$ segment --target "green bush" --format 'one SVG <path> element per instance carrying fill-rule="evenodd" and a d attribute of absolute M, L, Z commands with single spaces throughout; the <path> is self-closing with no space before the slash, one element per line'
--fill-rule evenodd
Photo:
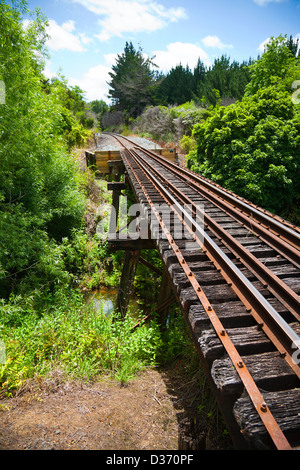
<path fill-rule="evenodd" d="M 45 80 L 42 74 L 45 55 L 46 21 L 38 10 L 35 18 L 26 29 L 23 27 L 22 12 L 24 5 L 21 1 L 16 3 L 22 7 L 11 7 L 1 1 L 0 8 L 0 76 L 6 86 L 6 105 L 0 105 L 1 144 L 0 149 L 1 170 L 0 175 L 0 295 L 7 297 L 13 291 L 17 291 L 20 281 L 29 274 L 32 281 L 35 268 L 36 279 L 51 276 L 59 272 L 60 259 L 53 259 L 56 252 L 55 242 L 59 246 L 63 237 L 70 236 L 72 229 L 81 227 L 85 206 L 85 201 L 78 184 L 78 165 L 68 152 L 68 148 L 82 139 L 82 133 L 71 114 L 61 103 L 61 94 L 58 87 L 45 88 Z M 52 261 L 47 268 L 46 258 Z M 53 248 L 53 256 L 49 255 Z"/>
<path fill-rule="evenodd" d="M 172 360 L 185 352 L 190 343 L 182 316 L 171 316 L 169 327 L 163 334 L 155 320 L 133 330 L 136 320 L 128 313 L 124 321 L 115 316 L 107 317 L 100 312 L 96 313 L 91 304 L 86 304 L 83 295 L 75 289 L 71 292 L 61 289 L 48 296 L 47 302 L 36 307 L 36 295 L 12 297 L 9 302 L 0 301 L 0 334 L 6 348 L 6 362 L 0 366 L 0 381 L 2 393 L 9 393 L 18 388 L 29 378 L 44 376 L 54 370 L 63 371 L 67 376 L 91 379 L 107 373 L 123 383 L 127 381 L 143 368 Z"/>
<path fill-rule="evenodd" d="M 193 136 L 197 143 L 197 148 L 192 150 L 188 157 L 188 167 L 200 173 L 253 202 L 280 215 L 288 217 L 295 223 L 299 223 L 300 215 L 299 211 L 300 155 L 300 105 L 292 103 L 292 83 L 295 77 L 300 74 L 300 61 L 292 56 L 283 39 L 279 38 L 271 43 L 262 58 L 249 67 L 252 79 L 246 89 L 246 94 L 242 100 L 225 108 L 217 106 L 205 122 L 194 125 Z"/>
<path fill-rule="evenodd" d="M 273 86 L 259 91 L 253 97 L 246 97 L 240 102 L 225 108 L 221 107 L 215 110 L 213 116 L 204 123 L 195 126 L 193 135 L 197 142 L 197 150 L 190 153 L 188 157 L 188 167 L 198 172 L 257 204 L 279 214 L 292 208 L 299 196 L 300 148 L 300 121 L 288 92 L 281 90 Z"/>

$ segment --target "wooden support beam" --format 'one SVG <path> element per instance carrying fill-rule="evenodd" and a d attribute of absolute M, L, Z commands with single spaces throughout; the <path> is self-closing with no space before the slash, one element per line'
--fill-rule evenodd
<path fill-rule="evenodd" d="M 124 164 L 122 160 L 111 160 L 109 161 L 108 162 L 109 171 L 112 175 L 113 173 L 118 182 L 120 179 L 120 175 L 125 173 L 125 168 Z"/>
<path fill-rule="evenodd" d="M 159 322 L 162 329 L 166 328 L 166 322 L 169 310 L 169 306 L 173 299 L 173 293 L 172 288 L 167 271 L 164 269 L 162 274 L 161 285 L 159 294 L 158 299 L 158 305 L 157 310 L 159 314 Z"/>
<path fill-rule="evenodd" d="M 171 293 L 170 297 L 165 299 L 162 304 L 158 305 L 155 309 L 155 312 L 160 313 L 162 312 L 169 307 L 172 303 L 176 302 L 176 299 L 174 295 L 172 294 Z"/>
<path fill-rule="evenodd" d="M 107 185 L 107 190 L 109 190 L 121 192 L 121 191 L 126 189 L 127 188 L 127 184 L 123 182 L 108 182 Z"/>
<path fill-rule="evenodd" d="M 108 161 L 109 167 L 125 168 L 123 161 L 124 160 L 110 160 Z"/>
<path fill-rule="evenodd" d="M 113 205 L 110 219 L 109 232 L 108 236 L 114 236 L 114 234 L 116 234 L 119 210 L 120 190 L 115 189 L 113 192 L 112 207 Z"/>
<path fill-rule="evenodd" d="M 137 240 L 129 239 L 113 239 L 109 240 L 108 241 L 108 246 L 111 252 L 112 251 L 124 250 L 127 251 L 137 250 L 150 249 L 155 249 L 156 247 L 154 240 L 148 239 L 135 239 Z"/>
<path fill-rule="evenodd" d="M 109 172 L 112 176 L 113 175 L 115 182 L 120 182 L 121 173 L 122 174 L 124 174 L 125 169 L 124 164 L 122 160 L 111 160 L 109 161 L 108 162 Z"/>
<path fill-rule="evenodd" d="M 150 313 L 144 317 L 136 324 L 134 326 L 132 330 L 133 331 L 140 326 L 141 326 L 149 321 L 153 318 L 153 313 Z M 173 295 L 168 299 L 160 306 L 156 307 L 156 310 L 155 308 L 154 312 L 159 313 L 160 309 L 168 306 L 172 303 L 176 301 L 176 297 Z"/>
<path fill-rule="evenodd" d="M 122 318 L 125 317 L 129 302 L 132 287 L 139 258 L 139 250 L 134 251 L 126 251 L 122 273 L 117 297 L 117 309 L 120 313 Z"/>
<path fill-rule="evenodd" d="M 85 151 L 85 155 L 86 163 L 87 167 L 96 167 L 96 162 L 95 153 L 89 151 Z"/>
<path fill-rule="evenodd" d="M 139 258 L 139 262 L 149 268 L 154 272 L 158 274 L 158 275 L 162 275 L 162 271 L 157 268 L 152 264 L 151 263 L 140 256 Z"/>
<path fill-rule="evenodd" d="M 129 201 L 133 204 L 137 203 L 136 202 L 136 201 L 132 199 L 125 194 L 121 192 L 120 194 L 125 197 L 127 197 L 128 201 Z"/>

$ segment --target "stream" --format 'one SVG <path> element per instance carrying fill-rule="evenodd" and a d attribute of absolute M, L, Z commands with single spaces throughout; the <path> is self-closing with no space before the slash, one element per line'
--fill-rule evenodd
<path fill-rule="evenodd" d="M 117 287 L 115 288 L 102 287 L 98 289 L 90 292 L 86 294 L 87 303 L 92 303 L 96 312 L 98 313 L 102 313 L 107 316 L 111 315 L 115 311 L 118 291 Z M 143 310 L 143 302 L 133 295 L 130 300 L 128 310 L 133 317 L 134 318 L 138 318 Z"/>

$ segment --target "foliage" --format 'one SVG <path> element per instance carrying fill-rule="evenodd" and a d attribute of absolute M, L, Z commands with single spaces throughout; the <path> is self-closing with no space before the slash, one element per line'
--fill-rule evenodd
<path fill-rule="evenodd" d="M 209 110 L 198 105 L 193 101 L 191 101 L 175 108 L 181 120 L 183 128 L 182 134 L 187 136 L 191 136 L 193 129 L 194 125 L 204 121 L 210 114 Z"/>
<path fill-rule="evenodd" d="M 59 125 L 56 131 L 65 137 L 69 150 L 73 147 L 82 145 L 91 134 L 86 130 L 94 126 L 94 119 L 89 117 L 88 116 L 89 109 L 84 100 L 83 96 L 84 92 L 77 86 L 69 87 L 66 78 L 60 74 L 58 77 L 55 77 L 50 80 L 43 80 L 43 87 L 45 92 L 52 97 L 60 111 L 60 118 Z"/>
<path fill-rule="evenodd" d="M 130 375 L 146 365 L 154 365 L 159 347 L 159 330 L 155 324 L 132 331 L 134 320 L 128 316 L 124 321 L 106 317 L 101 313 L 96 313 L 90 305 L 85 305 L 81 294 L 74 290 L 71 295 L 62 291 L 51 297 L 51 307 L 39 314 L 31 307 L 31 299 L 12 298 L 9 304 L 2 303 L 0 307 L 0 315 L 1 335 L 6 347 L 6 363 L 0 367 L 0 376 L 1 388 L 6 391 L 21 386 L 25 380 L 36 375 L 41 376 L 53 369 L 59 369 L 64 371 L 69 375 L 91 378 L 104 372 L 110 372 L 117 376 L 126 367 L 130 369 Z"/>
<path fill-rule="evenodd" d="M 244 61 L 240 64 L 236 61 L 230 62 L 230 58 L 223 55 L 219 58 L 216 58 L 212 66 L 207 69 L 205 73 L 200 76 L 201 77 L 196 84 L 196 95 L 201 102 L 210 105 L 216 105 L 218 100 L 218 96 L 215 91 L 216 89 L 221 99 L 228 98 L 241 99 L 243 96 L 245 88 L 250 79 L 249 66 L 252 62 L 250 58 L 249 62 Z"/>
<path fill-rule="evenodd" d="M 251 81 L 247 87 L 245 96 L 241 101 L 225 108 L 218 105 L 206 121 L 194 127 L 193 135 L 197 142 L 197 150 L 191 151 L 188 158 L 188 167 L 217 182 L 221 185 L 278 214 L 287 215 L 297 223 L 300 219 L 297 204 L 299 200 L 300 164 L 300 139 L 299 135 L 300 123 L 299 105 L 293 104 L 291 97 L 291 83 L 295 77 L 300 75 L 299 60 L 292 56 L 283 38 L 272 40 L 263 56 L 251 66 Z"/>
<path fill-rule="evenodd" d="M 46 93 L 42 72 L 46 22 L 39 11 L 25 31 L 22 25 L 22 17 L 19 11 L 1 2 L 0 7 L 0 36 L 1 40 L 0 55 L 0 76 L 6 85 L 6 97 L 5 104 L 0 106 L 0 137 L 1 141 L 0 154 L 1 167 L 0 176 L 0 295 L 8 295 L 11 290 L 18 287 L 19 282 L 27 275 L 32 276 L 35 269 L 38 276 L 47 278 L 50 271 L 54 273 L 59 262 L 51 253 L 53 246 L 61 241 L 62 237 L 70 235 L 72 228 L 81 226 L 84 207 L 84 199 L 78 187 L 78 169 L 76 163 L 67 151 L 71 139 L 76 140 L 69 110 L 60 103 L 60 95 L 55 88 Z M 51 264 L 47 265 L 45 259 Z"/>
<path fill-rule="evenodd" d="M 9 302 L 0 301 L 0 328 L 1 336 L 6 348 L 6 363 L 0 366 L 0 389 L 6 394 L 21 386 L 28 379 L 36 376 L 41 377 L 54 370 L 61 370 L 70 376 L 91 379 L 102 374 L 109 374 L 124 384 L 144 367 L 167 363 L 186 353 L 190 343 L 189 336 L 182 317 L 175 315 L 170 318 L 169 328 L 162 332 L 155 320 L 133 329 L 136 322 L 129 313 L 123 321 L 116 316 L 107 317 L 100 312 L 96 313 L 91 304 L 86 304 L 81 293 L 75 289 L 70 293 L 61 289 L 50 295 L 43 310 L 34 308 L 34 296 L 12 297 Z"/>
<path fill-rule="evenodd" d="M 105 101 L 101 100 L 94 100 L 88 103 L 88 108 L 90 108 L 91 109 L 93 113 L 95 113 L 98 122 L 98 126 L 100 129 L 103 125 L 102 124 L 102 118 L 104 114 L 108 112 L 109 108 Z"/>
<path fill-rule="evenodd" d="M 295 39 L 290 35 L 290 36 L 288 39 L 286 36 L 286 44 L 287 46 L 290 50 L 293 56 L 300 58 L 300 50 L 299 37 Z"/>
<path fill-rule="evenodd" d="M 209 115 L 210 111 L 204 108 L 197 106 L 194 101 L 190 101 L 178 106 L 153 106 L 147 107 L 140 117 L 135 120 L 133 131 L 149 137 L 155 140 L 177 141 L 185 135 L 191 135 L 192 131 L 194 125 L 206 119 Z"/>
<path fill-rule="evenodd" d="M 189 153 L 192 151 L 196 150 L 196 142 L 194 138 L 186 135 L 185 134 L 179 142 L 182 149 L 185 154 Z"/>
<path fill-rule="evenodd" d="M 254 94 L 259 90 L 273 85 L 275 86 L 280 85 L 287 90 L 291 90 L 292 83 L 299 78 L 299 59 L 297 60 L 288 46 L 286 37 L 280 36 L 277 38 L 271 38 L 267 45 L 264 53 L 261 59 L 254 62 L 249 68 L 251 79 L 245 90 L 245 95 L 250 96 Z"/>
<path fill-rule="evenodd" d="M 109 83 L 110 88 L 109 95 L 112 99 L 115 108 L 124 112 L 130 117 L 135 117 L 139 115 L 146 105 L 151 104 L 151 93 L 155 84 L 156 79 L 156 75 L 152 68 L 154 65 L 150 58 L 145 59 L 141 47 L 137 52 L 131 43 L 126 42 L 125 48 L 123 53 L 117 56 L 116 64 L 112 66 L 112 72 L 109 73 L 111 80 Z"/>
<path fill-rule="evenodd" d="M 168 106 L 168 104 L 179 105 L 186 102 L 191 100 L 194 88 L 194 78 L 193 74 L 188 66 L 185 69 L 182 65 L 178 65 L 171 69 L 161 82 L 157 90 L 156 96 L 156 100 L 165 105 Z"/>
<path fill-rule="evenodd" d="M 215 90 L 217 90 L 221 98 L 230 98 L 239 99 L 243 96 L 245 88 L 250 79 L 248 66 L 252 61 L 239 63 L 236 61 L 230 63 L 230 58 L 221 55 L 221 58 L 216 58 L 212 66 L 206 68 L 199 58 L 193 72 L 188 66 L 184 68 L 181 64 L 174 67 L 169 71 L 165 77 L 161 77 L 160 81 L 154 95 L 155 101 L 158 105 L 180 105 L 188 101 L 195 100 L 198 105 L 202 106 L 216 105 L 217 99 Z"/>
<path fill-rule="evenodd" d="M 145 131 L 150 135 L 156 140 L 163 138 L 167 139 L 172 140 L 176 134 L 176 126 L 175 119 L 179 116 L 173 108 L 169 108 L 162 106 L 152 106 L 147 108 L 137 120 L 136 119 L 135 127 L 142 136 Z"/>

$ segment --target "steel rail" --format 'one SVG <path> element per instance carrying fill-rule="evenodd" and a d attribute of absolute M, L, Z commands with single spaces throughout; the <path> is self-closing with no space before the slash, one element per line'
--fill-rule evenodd
<path fill-rule="evenodd" d="M 156 189 L 169 204 L 172 200 L 172 203 L 179 211 L 178 217 L 183 213 L 184 209 L 151 173 L 150 171 L 145 168 L 129 150 L 123 152 L 124 158 L 143 191 L 148 203 L 167 238 L 171 247 L 196 293 L 208 316 L 217 334 L 229 356 L 248 393 L 251 400 L 263 423 L 275 446 L 279 450 L 290 450 L 292 449 L 289 443 L 277 422 L 272 414 L 254 380 L 215 312 L 197 280 L 192 274 L 185 259 L 161 217 L 145 186 L 130 163 L 128 156 L 132 158 Z M 211 239 L 213 249 L 220 251 Z M 199 225 L 196 229 L 202 231 L 202 229 Z M 190 222 L 194 224 L 193 218 Z M 186 216 L 191 217 L 186 212 Z M 236 268 L 233 264 L 232 268 Z"/>
<path fill-rule="evenodd" d="M 214 234 L 247 268 L 261 281 L 265 288 L 268 288 L 282 304 L 286 306 L 287 308 L 298 321 L 300 321 L 300 297 L 266 266 L 237 240 L 231 235 L 217 222 L 204 211 L 202 211 L 198 205 L 182 192 L 176 189 L 176 192 L 184 202 L 190 204 L 194 210 L 201 213 L 208 227 Z M 164 184 L 169 184 L 168 179 L 160 172 L 153 167 L 151 167 L 158 177 L 164 180 Z M 134 149 L 131 151 L 135 153 Z"/>
<path fill-rule="evenodd" d="M 167 160 L 159 157 L 153 152 L 143 149 L 143 151 L 165 168 L 172 172 L 183 181 L 221 209 L 224 210 L 238 221 L 248 227 L 254 233 L 297 267 L 300 268 L 300 234 L 280 223 L 276 220 L 253 208 L 249 209 L 248 205 L 238 199 L 232 199 L 231 203 L 220 198 L 221 193 L 223 197 L 227 193 L 218 188 L 218 194 L 215 190 L 215 186 L 211 183 L 205 182 L 209 188 L 203 186 L 203 180 L 199 175 L 191 174 L 184 168 L 179 170 L 178 166 Z M 245 213 L 240 210 L 241 206 L 245 211 L 245 206 L 249 210 Z M 257 220 L 254 219 L 253 215 L 255 212 Z M 199 184 L 202 186 L 199 189 Z"/>
<path fill-rule="evenodd" d="M 218 268 L 241 300 L 263 330 L 300 379 L 300 367 L 294 362 L 292 357 L 295 351 L 295 345 L 300 350 L 300 338 L 297 334 L 237 267 L 208 235 L 203 229 L 179 203 L 174 197 L 157 178 L 163 179 L 164 177 L 132 149 L 130 152 L 139 159 L 146 172 L 145 163 L 148 167 L 148 173 L 149 177 L 155 178 L 155 183 L 167 194 L 169 199 L 184 215 L 184 220 L 188 220 L 192 227 L 196 228 L 197 237 L 200 244 L 204 240 L 203 248 L 209 252 L 211 261 L 218 264 Z M 261 272 L 264 276 L 268 275 L 272 279 L 275 294 L 277 288 L 286 291 L 286 296 L 292 305 L 291 311 L 298 320 L 299 316 L 292 308 L 300 309 L 300 301 L 299 297 L 261 263 L 246 250 L 232 237 L 223 229 L 219 227 L 223 237 L 230 240 L 229 248 L 233 251 L 231 243 L 238 252 L 241 262 L 245 258 L 252 263 L 256 263 Z M 180 191 L 172 186 L 173 191 L 186 202 L 195 206 L 195 204 Z M 219 225 L 210 218 L 210 221 L 215 227 Z M 156 177 L 152 176 L 155 172 Z"/>
<path fill-rule="evenodd" d="M 281 233 L 290 240 L 290 243 L 299 248 L 300 246 L 300 230 L 297 226 L 288 224 L 288 222 L 284 223 L 278 220 L 277 216 L 268 215 L 267 211 L 262 209 L 260 210 L 252 204 L 248 202 L 247 203 L 241 198 L 222 188 L 210 182 L 206 179 L 185 168 L 181 168 L 186 175 L 192 176 L 200 184 L 204 184 L 213 191 L 218 191 L 219 195 L 221 195 L 226 199 L 230 199 L 234 207 L 236 207 L 238 201 L 238 206 L 242 208 L 247 212 L 249 216 L 253 217 L 254 214 L 262 223 L 266 223 L 269 227 L 272 225 L 277 228 L 277 233 Z M 168 161 L 169 165 L 176 167 L 173 163 Z M 153 157 L 157 157 L 154 153 Z"/>
<path fill-rule="evenodd" d="M 217 184 L 197 174 L 186 168 L 180 167 L 180 172 L 188 177 L 192 178 L 191 182 L 197 182 L 205 189 L 209 189 L 214 194 L 218 193 L 221 196 L 234 207 L 238 207 L 245 212 L 250 219 L 250 223 L 254 222 L 256 216 L 258 223 L 264 224 L 270 229 L 272 225 L 276 235 L 281 234 L 281 236 L 287 240 L 287 242 L 299 249 L 300 247 L 300 228 L 281 218 L 275 215 L 270 213 L 264 209 L 262 209 L 252 203 L 224 188 L 222 188 Z M 112 133 L 105 133 L 113 136 L 122 145 L 121 139 L 129 142 L 132 146 L 139 147 L 152 156 L 150 157 L 157 159 L 161 164 L 165 164 L 178 171 L 178 165 L 161 156 L 158 157 L 156 153 L 150 150 L 147 150 L 125 137 L 120 135 L 117 136 Z"/>

